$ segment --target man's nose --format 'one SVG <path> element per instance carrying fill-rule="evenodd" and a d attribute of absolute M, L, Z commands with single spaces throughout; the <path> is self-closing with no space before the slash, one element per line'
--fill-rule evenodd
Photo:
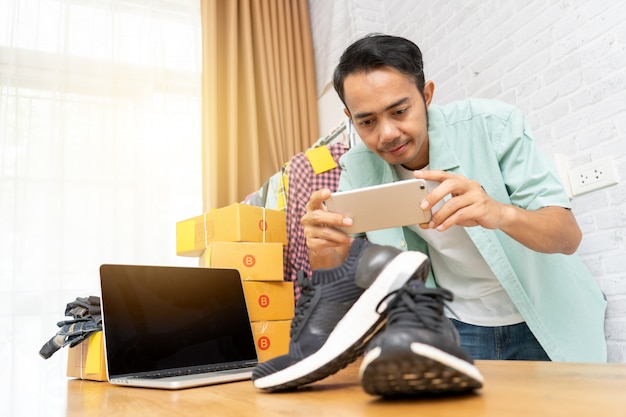
<path fill-rule="evenodd" d="M 390 142 L 396 140 L 400 135 L 400 131 L 392 120 L 382 120 L 379 124 L 379 138 L 380 142 Z"/>

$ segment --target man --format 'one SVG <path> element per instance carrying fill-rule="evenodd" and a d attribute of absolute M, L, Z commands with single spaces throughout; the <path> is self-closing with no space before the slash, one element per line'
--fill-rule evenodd
<path fill-rule="evenodd" d="M 383 35 L 372 35 L 359 40 L 346 49 L 334 74 L 334 86 L 363 142 L 346 153 L 341 159 L 342 171 L 339 190 L 347 190 L 412 178 L 426 179 L 432 187 L 421 208 L 433 210 L 431 223 L 367 232 L 366 237 L 370 243 L 428 254 L 431 264 L 426 287 L 452 290 L 454 296 L 449 315 L 460 336 L 462 349 L 476 359 L 511 359 L 577 361 L 607 361 L 603 325 L 606 302 L 596 283 L 575 253 L 581 239 L 581 233 L 552 163 L 535 147 L 529 127 L 519 111 L 506 104 L 485 100 L 465 100 L 441 107 L 433 105 L 434 83 L 424 79 L 421 52 L 415 44 L 405 39 Z M 351 225 L 352 220 L 340 214 L 327 211 L 324 204 L 331 191 L 326 189 L 313 193 L 302 221 L 313 271 L 331 271 L 343 266 L 356 240 L 336 228 Z M 370 351 L 385 354 L 385 346 L 379 339 L 389 339 L 383 331 Z M 439 347 L 437 357 L 448 349 Z"/>

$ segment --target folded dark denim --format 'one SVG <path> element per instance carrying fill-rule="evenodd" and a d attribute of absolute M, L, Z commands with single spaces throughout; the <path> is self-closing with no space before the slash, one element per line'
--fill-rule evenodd
<path fill-rule="evenodd" d="M 99 297 L 93 296 L 88 297 L 79 297 L 74 301 L 67 304 L 64 315 L 73 317 L 72 319 L 60 321 L 56 324 L 60 329 L 54 336 L 43 345 L 39 352 L 40 356 L 47 360 L 58 350 L 67 345 L 74 347 L 96 332 L 102 330 L 102 323 L 100 303 Z"/>
<path fill-rule="evenodd" d="M 101 310 L 100 303 L 100 298 L 96 296 L 91 296 L 87 297 L 77 297 L 75 301 L 68 303 L 65 310 L 65 316 L 80 317 L 86 317 L 92 315 L 100 315 Z"/>

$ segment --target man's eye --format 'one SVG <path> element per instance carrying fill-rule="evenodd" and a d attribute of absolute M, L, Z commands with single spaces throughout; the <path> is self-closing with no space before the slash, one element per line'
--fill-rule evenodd
<path fill-rule="evenodd" d="M 395 114 L 396 113 L 398 115 L 405 113 L 408 110 L 405 108 L 401 109 L 396 110 Z"/>
<path fill-rule="evenodd" d="M 367 126 L 371 125 L 372 121 L 373 120 L 364 120 L 359 123 L 363 126 Z"/>

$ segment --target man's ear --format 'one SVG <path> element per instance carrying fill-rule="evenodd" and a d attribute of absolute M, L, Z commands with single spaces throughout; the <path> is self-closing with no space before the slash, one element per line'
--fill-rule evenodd
<path fill-rule="evenodd" d="M 429 80 L 425 83 L 424 88 L 424 99 L 427 107 L 429 106 L 432 100 L 434 93 L 434 91 L 435 87 L 434 82 Z"/>
<path fill-rule="evenodd" d="M 351 118 L 351 116 L 349 110 L 346 108 L 344 108 L 344 113 L 350 120 Z"/>

